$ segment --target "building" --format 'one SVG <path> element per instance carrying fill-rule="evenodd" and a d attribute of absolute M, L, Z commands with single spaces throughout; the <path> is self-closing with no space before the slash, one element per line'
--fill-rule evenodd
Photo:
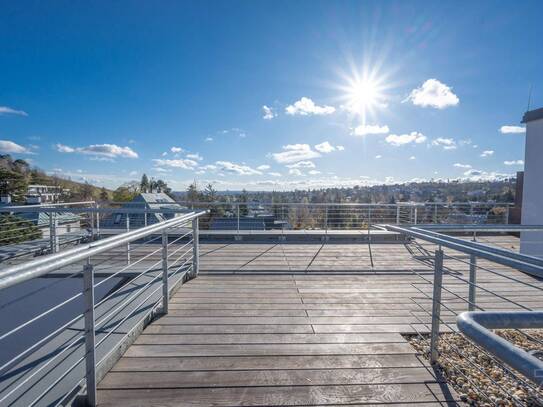
<path fill-rule="evenodd" d="M 126 203 L 121 206 L 122 209 L 134 209 L 134 212 L 129 213 L 123 212 L 114 213 L 104 219 L 101 224 L 103 228 L 127 228 L 127 224 L 131 228 L 138 228 L 161 222 L 179 215 L 179 213 L 145 213 L 142 209 L 163 210 L 167 210 L 184 211 L 188 211 L 188 208 L 177 203 L 169 196 L 164 193 L 141 193 L 131 201 Z"/>
<path fill-rule="evenodd" d="M 41 185 L 29 185 L 27 191 L 26 196 L 26 204 L 33 204 L 56 203 L 61 202 L 63 197 L 67 195 L 71 191 L 68 189 L 66 189 L 59 186 Z"/>
<path fill-rule="evenodd" d="M 543 108 L 525 112 L 522 122 L 526 124 L 525 163 L 523 183 L 522 204 L 522 208 L 521 219 L 522 225 L 543 225 L 543 176 L 543 160 L 541 160 L 541 155 L 543 151 Z M 543 232 L 522 232 L 520 251 L 524 254 L 538 256 L 543 256 Z"/>

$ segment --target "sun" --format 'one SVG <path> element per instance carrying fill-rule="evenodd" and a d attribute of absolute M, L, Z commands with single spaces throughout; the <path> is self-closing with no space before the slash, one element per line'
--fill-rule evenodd
<path fill-rule="evenodd" d="M 382 110 L 388 106 L 388 99 L 387 90 L 392 86 L 387 80 L 387 75 L 381 75 L 376 68 L 371 69 L 366 66 L 359 71 L 353 69 L 349 75 L 343 75 L 344 82 L 338 87 L 341 94 L 339 97 L 343 109 L 353 115 L 365 125 L 367 116 L 374 117 L 378 110 Z"/>

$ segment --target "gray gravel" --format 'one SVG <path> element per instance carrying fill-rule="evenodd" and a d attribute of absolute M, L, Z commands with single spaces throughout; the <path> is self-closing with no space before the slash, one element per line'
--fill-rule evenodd
<path fill-rule="evenodd" d="M 518 374 L 518 378 L 502 366 L 504 365 L 487 353 L 479 349 L 463 336 L 457 333 L 445 333 L 440 335 L 439 348 L 439 367 L 447 381 L 456 391 L 462 400 L 470 405 L 487 407 L 496 406 L 543 406 L 543 389 L 536 389 L 537 386 Z M 495 332 L 525 350 L 538 350 L 543 351 L 543 330 L 525 330 L 533 339 L 530 339 L 520 332 L 509 330 L 499 330 Z M 408 339 L 412 346 L 425 357 L 429 360 L 429 336 L 409 336 Z"/>

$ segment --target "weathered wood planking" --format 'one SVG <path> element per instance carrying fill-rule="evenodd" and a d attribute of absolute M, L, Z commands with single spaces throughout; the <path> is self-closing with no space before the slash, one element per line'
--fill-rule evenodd
<path fill-rule="evenodd" d="M 370 260 L 368 246 L 361 244 L 230 244 L 202 245 L 202 275 L 186 284 L 170 301 L 170 313 L 151 324 L 100 384 L 99 401 L 103 406 L 189 406 L 373 405 L 386 404 L 412 406 L 455 405 L 456 397 L 400 334 L 429 331 L 433 272 L 431 266 L 413 258 L 407 247 L 402 244 L 372 244 L 373 268 Z M 497 271 L 504 276 L 480 272 L 477 281 L 486 288 L 530 308 L 543 308 L 539 289 L 513 284 L 505 276 L 541 287 L 543 282 L 508 268 L 481 261 L 484 266 Z M 445 264 L 455 269 L 456 275 L 445 275 L 444 284 L 452 293 L 443 292 L 443 298 L 450 310 L 442 310 L 442 316 L 451 326 L 442 325 L 442 332 L 454 329 L 455 314 L 466 310 L 467 285 L 457 277 L 466 278 L 469 271 L 466 255 L 447 251 L 458 259 L 446 259 Z M 476 300 L 484 309 L 518 309 L 518 307 L 492 294 L 480 291 Z M 516 244 L 500 237 L 497 241 L 504 247 Z M 423 243 L 422 248 L 431 254 L 436 246 Z"/>

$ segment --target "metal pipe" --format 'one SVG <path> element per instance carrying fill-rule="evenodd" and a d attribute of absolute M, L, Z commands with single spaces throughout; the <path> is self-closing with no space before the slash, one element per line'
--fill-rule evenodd
<path fill-rule="evenodd" d="M 466 243 L 475 244 L 460 239 L 450 238 L 446 238 L 442 235 L 436 236 L 426 233 L 427 231 L 415 228 L 408 228 L 386 225 L 386 229 L 424 240 L 456 250 L 462 252 L 469 254 L 474 254 L 482 258 L 504 265 L 514 268 L 539 277 L 543 277 L 543 266 L 536 264 L 542 260 L 531 256 L 519 255 L 507 250 L 500 249 L 496 249 L 499 253 L 488 251 L 485 246 L 475 242 L 476 246 L 473 247 Z M 524 260 L 512 257 L 520 257 Z"/>
<path fill-rule="evenodd" d="M 489 330 L 494 329 L 536 329 L 543 328 L 543 312 L 539 311 L 520 311 L 498 312 L 475 311 L 473 312 L 464 312 L 457 317 L 457 325 L 460 331 L 474 342 L 496 357 L 534 382 L 539 385 L 543 385 L 543 362 L 536 357 L 516 346 Z"/>
<path fill-rule="evenodd" d="M 130 264 L 130 259 L 131 261 L 130 254 L 130 242 L 128 241 L 126 245 L 126 258 L 127 264 Z M 128 212 L 126 215 L 126 231 L 127 233 L 130 232 L 130 220 Z"/>
<path fill-rule="evenodd" d="M 168 236 L 167 232 L 163 229 L 162 236 L 162 283 L 163 281 L 162 288 L 163 288 L 162 293 L 162 311 L 165 315 L 168 313 L 169 303 L 168 265 Z"/>
<path fill-rule="evenodd" d="M 473 253 L 470 256 L 469 286 L 468 301 L 468 307 L 469 311 L 474 311 L 476 307 L 476 299 L 477 267 L 477 258 Z"/>
<path fill-rule="evenodd" d="M 84 266 L 83 273 L 85 311 L 84 315 L 85 333 L 85 373 L 87 404 L 92 407 L 96 406 L 96 369 L 95 346 L 95 326 L 94 303 L 94 278 L 93 267 L 89 262 Z"/>
<path fill-rule="evenodd" d="M 196 277 L 199 273 L 199 220 L 200 219 L 196 218 L 192 220 L 193 236 L 193 267 L 192 274 Z"/>
<path fill-rule="evenodd" d="M 438 359 L 438 349 L 437 349 L 439 338 L 440 317 L 441 305 L 442 280 L 443 274 L 443 251 L 439 249 L 435 251 L 434 270 L 433 298 L 432 309 L 431 335 L 430 348 L 430 360 L 432 364 L 437 363 Z"/>

